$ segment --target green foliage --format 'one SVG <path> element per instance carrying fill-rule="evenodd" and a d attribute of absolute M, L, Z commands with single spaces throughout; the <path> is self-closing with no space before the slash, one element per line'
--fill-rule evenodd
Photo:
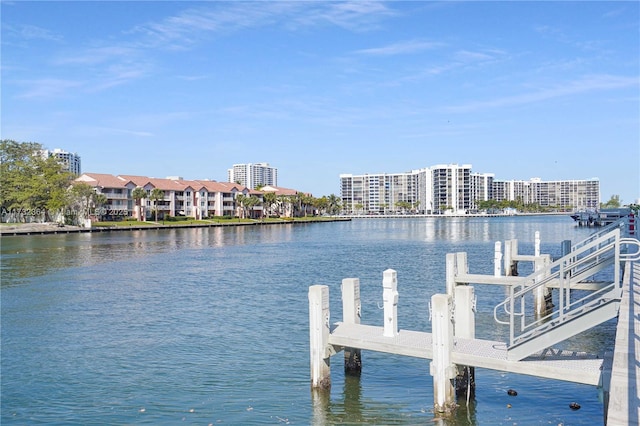
<path fill-rule="evenodd" d="M 132 198 L 136 200 L 136 205 L 139 206 L 140 204 L 140 200 L 147 197 L 147 192 L 141 187 L 136 187 L 132 192 Z"/>
<path fill-rule="evenodd" d="M 155 221 L 157 222 L 158 212 L 158 202 L 164 199 L 164 191 L 158 188 L 154 188 L 149 195 L 149 199 L 154 202 Z"/>
<path fill-rule="evenodd" d="M 168 216 L 163 220 L 170 222 L 181 222 L 189 220 L 190 218 L 183 216 Z"/>
<path fill-rule="evenodd" d="M 619 195 L 612 195 L 610 199 L 606 202 L 605 203 L 601 203 L 601 208 L 620 208 L 622 204 L 621 200 Z"/>
<path fill-rule="evenodd" d="M 34 216 L 40 220 L 50 221 L 52 212 L 61 210 L 68 205 L 67 189 L 72 181 L 73 175 L 63 169 L 63 165 L 54 157 L 42 157 L 42 145 L 30 142 L 18 142 L 11 140 L 1 140 L 0 145 L 0 204 L 4 212 L 12 213 L 19 212 L 14 219 L 24 221 L 30 216 Z"/>

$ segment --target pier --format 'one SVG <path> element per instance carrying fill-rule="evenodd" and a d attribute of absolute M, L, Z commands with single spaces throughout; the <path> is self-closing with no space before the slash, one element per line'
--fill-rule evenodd
<path fill-rule="evenodd" d="M 431 360 L 429 371 L 433 379 L 434 413 L 447 416 L 456 409 L 456 397 L 472 397 L 475 393 L 475 367 L 483 368 L 592 385 L 600 390 L 604 403 L 605 424 L 637 424 L 640 414 L 638 391 L 640 380 L 640 359 L 635 350 L 636 341 L 640 340 L 640 315 L 635 315 L 636 303 L 640 303 L 640 241 L 630 236 L 628 222 L 622 219 L 574 246 L 568 241 L 562 243 L 562 258 L 555 260 L 539 251 L 539 236 L 536 232 L 535 255 L 518 255 L 516 240 L 506 241 L 504 253 L 500 242 L 494 245 L 494 275 L 470 274 L 465 253 L 447 253 L 445 292 L 431 296 L 430 311 L 431 331 L 402 330 L 398 326 L 397 309 L 399 296 L 396 270 L 383 270 L 383 317 L 380 326 L 361 324 L 361 304 L 358 278 L 345 278 L 342 282 L 342 322 L 330 323 L 329 288 L 324 284 L 309 287 L 310 349 L 311 384 L 313 389 L 327 389 L 331 387 L 330 357 L 344 351 L 345 371 L 358 374 L 362 368 L 361 351 L 374 351 Z M 509 327 L 508 341 L 494 341 L 475 338 L 475 289 L 473 285 L 503 285 L 509 295 L 493 309 L 495 322 Z M 618 322 L 615 349 L 612 354 L 594 354 L 552 348 L 559 342 L 617 316 Z M 532 261 L 534 272 L 524 278 L 517 275 L 517 262 Z"/>

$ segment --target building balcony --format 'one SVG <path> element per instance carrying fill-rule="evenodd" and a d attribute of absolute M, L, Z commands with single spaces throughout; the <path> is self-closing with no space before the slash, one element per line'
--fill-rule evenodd
<path fill-rule="evenodd" d="M 107 192 L 102 192 L 102 194 L 106 196 L 109 199 L 127 199 L 129 198 L 128 194 L 122 194 Z"/>

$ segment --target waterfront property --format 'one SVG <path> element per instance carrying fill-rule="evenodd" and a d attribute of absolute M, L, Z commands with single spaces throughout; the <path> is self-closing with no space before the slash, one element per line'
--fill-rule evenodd
<path fill-rule="evenodd" d="M 473 172 L 471 165 L 441 164 L 430 167 L 403 173 L 387 173 L 355 175 L 351 174 L 340 174 L 341 194 L 344 212 L 348 214 L 381 214 L 396 213 L 443 214 L 447 213 L 464 214 L 477 211 L 480 201 L 520 201 L 525 204 L 536 204 L 542 207 L 551 207 L 563 210 L 577 210 L 598 208 L 600 201 L 599 179 L 543 181 L 539 178 L 533 178 L 528 181 L 512 180 L 496 180 L 494 174 Z"/>
<path fill-rule="evenodd" d="M 158 211 L 158 219 L 169 217 L 182 216 L 198 219 L 219 216 L 234 216 L 257 219 L 271 213 L 272 208 L 263 206 L 265 193 L 272 193 L 278 196 L 291 197 L 301 193 L 297 190 L 273 186 L 266 186 L 259 191 L 236 183 L 205 180 L 186 180 L 180 177 L 156 178 L 132 175 L 117 175 L 90 173 L 84 173 L 74 181 L 88 184 L 99 194 L 106 196 L 106 203 L 101 207 L 108 219 L 133 217 L 139 220 L 146 220 L 155 217 L 154 212 Z M 294 215 L 295 206 L 281 197 L 274 212 L 280 215 L 289 216 Z M 134 199 L 133 192 L 137 188 L 142 188 L 147 196 L 138 200 Z M 259 202 L 249 206 L 243 205 L 242 196 L 246 198 L 255 197 Z M 155 189 L 162 190 L 162 197 L 158 200 L 152 200 L 151 193 Z"/>
<path fill-rule="evenodd" d="M 307 294 L 310 285 L 322 284 L 330 286 L 331 322 L 341 321 L 341 280 L 345 277 L 360 277 L 362 325 L 382 326 L 381 271 L 391 269 L 398 271 L 398 324 L 400 337 L 405 330 L 431 331 L 428 305 L 431 295 L 443 292 L 446 270 L 445 253 L 466 252 L 473 274 L 493 274 L 494 242 L 519 238 L 519 254 L 533 254 L 533 234 L 539 230 L 541 251 L 558 258 L 563 240 L 581 241 L 595 229 L 576 227 L 568 216 L 426 217 L 416 219 L 354 220 L 316 224 L 187 228 L 144 231 L 86 233 L 2 238 L 0 261 L 2 265 L 2 367 L 0 423 L 17 425 L 66 423 L 83 424 L 367 424 L 410 425 L 434 423 L 433 392 L 427 359 L 362 350 L 361 377 L 344 376 L 343 362 L 331 361 L 333 386 L 329 392 L 309 392 L 309 317 Z M 461 399 L 453 421 L 439 420 L 442 425 L 546 424 L 591 425 L 603 423 L 602 405 L 594 386 L 476 367 L 477 394 L 467 403 Z M 509 330 L 493 321 L 493 307 L 504 299 L 504 287 L 476 284 L 476 338 L 506 343 Z M 615 320 L 573 337 L 565 348 L 596 354 L 601 347 L 613 351 Z M 518 273 L 526 277 L 531 262 L 520 261 Z M 519 391 L 517 398 L 506 394 L 509 388 Z M 580 410 L 570 410 L 572 401 L 581 404 Z"/>

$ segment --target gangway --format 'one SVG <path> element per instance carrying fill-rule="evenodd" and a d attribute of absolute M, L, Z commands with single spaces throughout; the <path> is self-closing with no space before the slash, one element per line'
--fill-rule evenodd
<path fill-rule="evenodd" d="M 640 260 L 640 243 L 636 238 L 623 237 L 623 221 L 619 221 L 573 246 L 571 252 L 518 282 L 508 286 L 508 297 L 494 308 L 494 318 L 498 323 L 508 325 L 510 330 L 507 348 L 507 358 L 512 361 L 517 361 L 567 339 L 617 316 L 622 292 L 621 271 L 623 262 Z M 534 315 L 535 293 L 546 287 L 558 288 L 557 299 L 545 315 Z M 610 278 L 599 286 L 599 290 L 588 292 L 578 290 L 584 289 L 583 283 L 605 275 Z M 604 273 L 613 269 L 613 278 Z"/>

